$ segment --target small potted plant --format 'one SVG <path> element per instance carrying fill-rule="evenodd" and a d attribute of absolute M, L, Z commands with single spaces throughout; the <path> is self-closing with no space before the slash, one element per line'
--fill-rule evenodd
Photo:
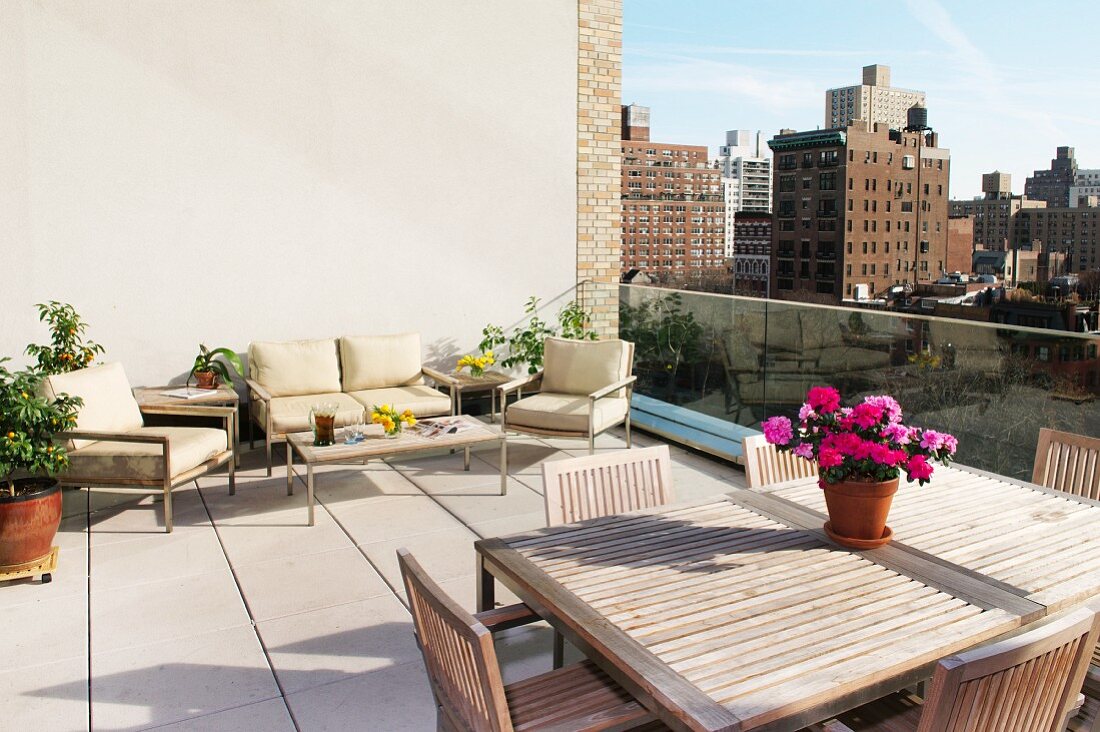
<path fill-rule="evenodd" d="M 371 422 L 382 425 L 386 437 L 395 438 L 399 436 L 403 426 L 413 427 L 417 421 L 411 410 L 407 409 L 399 413 L 393 405 L 384 404 L 373 406 L 371 412 Z"/>
<path fill-rule="evenodd" d="M 40 394 L 40 386 L 45 375 L 42 369 L 34 368 L 13 372 L 4 365 L 9 359 L 0 357 L 0 576 L 14 567 L 46 559 L 50 556 L 53 539 L 59 526 L 62 507 L 60 488 L 54 476 L 69 466 L 69 459 L 64 446 L 55 443 L 55 435 L 75 426 L 80 399 L 63 395 L 51 400 Z M 45 573 L 42 580 L 49 581 Z"/>
<path fill-rule="evenodd" d="M 839 391 L 830 387 L 813 387 L 800 410 L 797 429 L 788 417 L 771 417 L 762 424 L 766 440 L 782 451 L 789 451 L 799 457 L 817 462 L 820 487 L 824 490 L 829 517 L 824 530 L 837 543 L 850 548 L 869 549 L 888 543 L 893 534 L 885 522 L 902 472 L 923 486 L 933 474 L 933 461 L 948 465 L 957 448 L 957 439 L 949 434 L 904 425 L 901 406 L 890 396 L 869 396 L 854 407 L 841 407 Z"/>
<path fill-rule="evenodd" d="M 199 353 L 196 357 L 188 379 L 189 384 L 191 375 L 195 378 L 197 387 L 201 389 L 217 389 L 218 380 L 225 384 L 232 385 L 230 369 L 239 376 L 243 373 L 243 365 L 238 355 L 230 349 L 226 348 L 208 349 L 205 345 L 200 344 Z M 218 355 L 223 358 L 224 362 L 217 360 Z"/>

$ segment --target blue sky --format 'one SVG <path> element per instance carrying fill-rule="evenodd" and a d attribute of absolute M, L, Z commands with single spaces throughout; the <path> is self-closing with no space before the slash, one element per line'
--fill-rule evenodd
<path fill-rule="evenodd" d="M 951 196 L 964 199 L 980 193 L 980 174 L 996 169 L 1012 173 L 1014 192 L 1022 193 L 1025 178 L 1035 169 L 1048 167 L 1058 145 L 1072 145 L 1081 168 L 1100 168 L 1100 2 L 999 2 L 916 0 L 892 2 L 745 2 L 741 0 L 624 0 L 623 101 L 652 107 L 651 136 L 657 141 L 708 145 L 713 156 L 727 129 L 761 129 L 768 138 L 784 126 L 806 131 L 823 125 L 825 89 L 860 83 L 862 66 L 875 63 L 891 66 L 892 86 L 926 91 L 930 123 L 940 134 L 940 143 L 952 151 Z"/>

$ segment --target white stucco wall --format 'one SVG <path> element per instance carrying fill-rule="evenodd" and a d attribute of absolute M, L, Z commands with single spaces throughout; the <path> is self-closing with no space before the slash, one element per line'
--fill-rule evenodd
<path fill-rule="evenodd" d="M 572 287 L 576 269 L 576 3 L 540 0 L 417 1 L 367 0 L 8 0 L 0 5 L 0 355 L 20 356 L 25 343 L 47 339 L 32 304 L 51 298 L 73 303 L 92 325 L 90 336 L 106 346 L 108 360 L 122 361 L 135 385 L 161 382 L 184 374 L 200 341 L 244 351 L 249 341 L 419 330 L 428 358 L 473 347 L 488 320 L 511 326 L 531 293 L 548 300 Z"/>

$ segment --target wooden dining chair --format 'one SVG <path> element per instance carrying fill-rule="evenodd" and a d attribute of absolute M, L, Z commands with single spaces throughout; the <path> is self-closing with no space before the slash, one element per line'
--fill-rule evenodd
<path fill-rule="evenodd" d="M 747 485 L 749 489 L 758 489 L 778 483 L 801 478 L 815 477 L 818 472 L 817 463 L 794 455 L 789 452 L 779 452 L 773 444 L 768 443 L 762 434 L 743 438 L 742 443 Z"/>
<path fill-rule="evenodd" d="M 542 463 L 547 526 L 552 526 L 668 504 L 673 501 L 673 494 L 670 451 L 666 444 L 653 447 L 617 451 L 604 455 L 593 455 Z M 560 668 L 564 661 L 564 639 L 555 629 L 553 647 L 553 668 Z"/>
<path fill-rule="evenodd" d="M 913 695 L 897 693 L 860 707 L 818 727 L 828 732 L 876 730 L 883 732 L 914 730 L 921 732 L 998 732 L 1009 729 L 1030 732 L 1056 732 L 1066 729 L 1067 718 L 1075 715 L 1081 701 L 1080 692 L 1092 650 L 1100 633 L 1100 615 L 1093 609 L 1081 608 L 1017 636 L 941 660 L 935 670 L 927 698 L 923 703 Z"/>
<path fill-rule="evenodd" d="M 1039 436 L 1033 470 L 1032 482 L 1050 488 L 1075 495 L 1100 501 L 1100 439 L 1046 428 L 1041 428 Z"/>
<path fill-rule="evenodd" d="M 651 731 L 667 729 L 601 669 L 588 660 L 511 684 L 504 685 L 490 632 L 539 620 L 527 606 L 521 604 L 470 615 L 441 590 L 406 549 L 399 549 L 397 554 L 418 641 L 437 705 L 438 729 L 442 732 L 532 732 L 539 730 L 567 730 L 586 731 L 632 729 Z"/>

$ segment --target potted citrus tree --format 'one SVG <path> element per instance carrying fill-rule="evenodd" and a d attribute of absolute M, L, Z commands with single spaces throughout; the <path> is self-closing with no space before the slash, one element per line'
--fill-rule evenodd
<path fill-rule="evenodd" d="M 197 387 L 201 389 L 216 389 L 219 379 L 223 383 L 232 386 L 231 368 L 239 377 L 243 371 L 243 365 L 238 355 L 229 348 L 220 348 L 210 349 L 201 343 L 189 376 L 196 378 Z M 217 360 L 220 355 L 225 362 Z"/>
<path fill-rule="evenodd" d="M 74 426 L 81 400 L 64 395 L 50 400 L 39 392 L 45 372 L 35 367 L 13 372 L 6 367 L 7 358 L 0 358 L 0 577 L 24 565 L 50 557 L 52 543 L 60 522 L 62 503 L 60 489 L 54 476 L 68 466 L 69 460 L 65 448 L 55 442 L 55 435 Z"/>
<path fill-rule="evenodd" d="M 829 537 L 842 546 L 859 549 L 875 548 L 890 541 L 892 533 L 886 523 L 893 496 L 897 492 L 901 471 L 923 486 L 932 477 L 934 462 L 949 464 L 957 448 L 957 439 L 950 434 L 904 425 L 901 406 L 890 396 L 869 396 L 853 407 L 842 407 L 839 391 L 831 387 L 813 387 L 799 412 L 797 426 L 786 416 L 772 417 L 763 423 L 765 438 L 778 449 L 817 463 L 820 487 L 824 490 L 829 519 L 824 528 Z"/>

